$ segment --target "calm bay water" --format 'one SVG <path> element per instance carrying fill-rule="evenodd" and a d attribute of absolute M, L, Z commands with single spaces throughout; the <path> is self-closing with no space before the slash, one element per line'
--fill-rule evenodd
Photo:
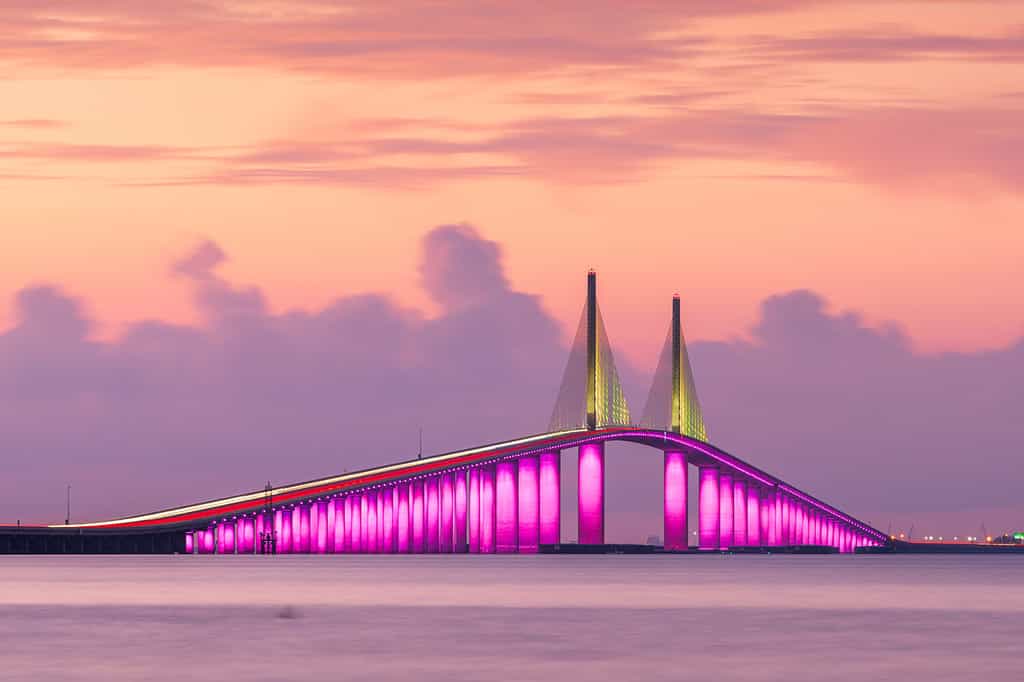
<path fill-rule="evenodd" d="M 1024 556 L 688 556 L 148 557 L 7 557 L 0 558 L 0 679 L 21 680 L 503 680 L 1024 680 Z"/>

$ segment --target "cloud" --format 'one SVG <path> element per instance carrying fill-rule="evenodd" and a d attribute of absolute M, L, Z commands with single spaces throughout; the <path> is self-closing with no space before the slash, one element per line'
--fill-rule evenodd
<path fill-rule="evenodd" d="M 0 6 L 0 61 L 33 66 L 102 70 L 171 65 L 198 67 L 249 67 L 375 77 L 444 76 L 565 70 L 575 67 L 601 67 L 650 64 L 691 56 L 697 48 L 690 39 L 666 39 L 663 34 L 698 17 L 770 12 L 811 4 L 811 0 L 719 0 L 682 3 L 652 0 L 627 5 L 609 0 L 509 4 L 495 0 L 477 2 L 400 0 L 387 4 L 365 1 L 339 3 L 333 0 L 307 0 L 289 5 L 269 2 L 240 3 L 220 0 L 171 3 L 88 0 L 57 11 L 22 0 L 5 0 Z"/>
<path fill-rule="evenodd" d="M 438 452 L 538 432 L 547 423 L 567 354 L 561 329 L 536 296 L 511 289 L 503 270 L 501 247 L 465 224 L 436 227 L 422 238 L 420 272 L 423 286 L 439 307 L 434 317 L 400 306 L 382 294 L 340 296 L 320 309 L 270 312 L 260 288 L 235 286 L 217 272 L 227 256 L 215 242 L 200 243 L 170 269 L 191 286 L 201 322 L 187 327 L 150 319 L 133 324 L 118 339 L 96 340 L 85 305 L 52 286 L 27 287 L 15 296 L 16 324 L 0 336 L 0 424 L 6 468 L 0 480 L 0 518 L 51 521 L 62 517 L 63 485 L 74 484 L 75 518 L 99 518 L 160 508 L 262 487 L 267 480 L 285 483 L 412 457 L 422 426 L 426 452 Z M 855 312 L 832 313 L 821 295 L 805 290 L 768 297 L 747 340 L 691 343 L 691 354 L 705 414 L 714 443 L 883 528 L 890 519 L 916 521 L 919 530 L 942 513 L 970 521 L 961 531 L 1024 518 L 1015 484 L 1024 437 L 1017 412 L 1024 378 L 1024 339 L 1006 348 L 976 353 L 929 355 L 917 354 L 898 325 L 870 326 Z M 609 527 L 612 539 L 633 541 L 659 529 L 659 459 L 649 451 L 616 446 L 609 460 Z M 648 382 L 618 351 L 619 369 L 635 406 Z"/>
<path fill-rule="evenodd" d="M 825 62 L 885 62 L 915 60 L 967 60 L 1003 63 L 1018 63 L 1024 60 L 1024 26 L 997 36 L 979 36 L 948 34 L 920 33 L 898 28 L 884 26 L 871 30 L 834 32 L 801 37 L 761 37 L 750 40 L 747 49 L 750 55 L 763 59 L 791 60 Z"/>
<path fill-rule="evenodd" d="M 180 180 L 200 184 L 306 183 L 423 186 L 451 180 L 515 177 L 578 184 L 611 184 L 634 181 L 665 166 L 687 160 L 760 161 L 808 165 L 825 179 L 848 180 L 891 189 L 928 190 L 939 184 L 954 191 L 985 189 L 1018 192 L 1024 185 L 1024 136 L 1018 123 L 1024 112 L 1015 106 L 947 109 L 919 105 L 915 107 L 831 108 L 797 114 L 765 114 L 722 108 L 695 110 L 662 109 L 651 115 L 555 116 L 522 119 L 490 127 L 480 126 L 456 138 L 440 138 L 436 131 L 443 123 L 427 124 L 421 133 L 407 129 L 399 134 L 372 134 L 373 127 L 356 143 L 336 144 L 327 139 L 318 144 L 275 142 L 256 146 L 248 153 L 224 157 L 210 174 Z"/>
<path fill-rule="evenodd" d="M 60 128 L 67 126 L 67 122 L 59 120 L 35 118 L 36 119 L 26 119 L 0 120 L 0 126 L 19 128 L 38 129 L 38 130 Z"/>

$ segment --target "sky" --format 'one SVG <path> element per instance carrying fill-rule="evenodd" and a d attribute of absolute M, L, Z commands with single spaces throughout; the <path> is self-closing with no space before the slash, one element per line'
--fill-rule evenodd
<path fill-rule="evenodd" d="M 82 0 L 76 3 L 0 0 L 0 445 L 14 475 L 0 476 L 0 518 L 62 519 L 63 486 L 71 478 L 81 515 L 91 517 L 138 511 L 405 457 L 422 423 L 428 451 L 543 430 L 582 302 L 584 272 L 599 270 L 602 309 L 633 405 L 640 406 L 666 329 L 668 300 L 677 291 L 713 440 L 875 524 L 976 531 L 979 524 L 1024 526 L 1024 505 L 1010 487 L 1024 443 L 1018 415 L 1024 374 L 1020 265 L 1024 260 L 1024 4 L 1007 1 L 696 0 L 692 2 L 261 2 Z M 610 496 L 622 513 L 610 532 L 629 539 L 652 529 L 651 512 L 629 502 L 645 470 L 626 453 Z"/>

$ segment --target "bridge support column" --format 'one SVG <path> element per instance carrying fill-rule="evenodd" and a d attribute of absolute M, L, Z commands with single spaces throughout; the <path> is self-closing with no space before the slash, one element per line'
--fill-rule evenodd
<path fill-rule="evenodd" d="M 747 546 L 748 542 L 747 535 L 748 531 L 747 526 L 747 504 L 746 495 L 747 489 L 746 482 L 738 478 L 734 478 L 733 489 L 733 522 L 734 526 L 733 535 L 733 546 Z"/>
<path fill-rule="evenodd" d="M 211 528 L 210 528 L 196 532 L 199 539 L 199 548 L 198 552 L 201 554 L 215 554 L 214 530 Z"/>
<path fill-rule="evenodd" d="M 388 486 L 381 491 L 382 501 L 382 511 L 383 515 L 382 522 L 382 553 L 391 553 L 395 552 L 396 540 L 395 524 L 396 518 L 394 500 L 395 502 L 395 488 L 392 486 Z"/>
<path fill-rule="evenodd" d="M 293 508 L 292 517 L 293 553 L 309 553 L 309 506 L 304 504 L 300 504 Z"/>
<path fill-rule="evenodd" d="M 276 509 L 272 511 L 272 530 L 276 543 L 276 551 L 279 553 L 284 553 L 284 539 L 283 535 L 284 521 L 284 512 L 280 509 Z"/>
<path fill-rule="evenodd" d="M 440 516 L 439 481 L 437 476 L 431 476 L 426 481 L 426 521 L 425 525 L 426 543 L 426 553 L 437 553 L 439 549 L 439 522 Z"/>
<path fill-rule="evenodd" d="M 331 529 L 334 535 L 334 551 L 339 554 L 349 551 L 345 546 L 345 501 L 349 498 L 335 498 L 334 503 L 334 525 Z"/>
<path fill-rule="evenodd" d="M 347 497 L 348 505 L 346 512 L 346 521 L 349 532 L 348 548 L 351 553 L 359 553 L 363 552 L 362 537 L 362 494 L 357 493 Z"/>
<path fill-rule="evenodd" d="M 410 484 L 406 482 L 397 484 L 397 491 L 396 552 L 403 554 L 410 553 L 412 548 L 410 536 L 411 523 L 410 518 Z"/>
<path fill-rule="evenodd" d="M 790 516 L 792 529 L 791 535 L 792 539 L 792 544 L 797 545 L 802 544 L 802 514 L 803 508 L 802 503 L 794 499 L 791 502 Z"/>
<path fill-rule="evenodd" d="M 327 528 L 326 505 L 325 501 L 315 501 L 310 504 L 310 537 L 311 543 L 310 552 L 316 554 L 322 554 L 326 553 L 327 536 Z"/>
<path fill-rule="evenodd" d="M 261 511 L 256 514 L 254 521 L 254 536 L 255 542 L 254 549 L 255 553 L 260 554 L 264 553 L 263 542 L 264 534 L 269 530 L 265 527 L 266 521 L 266 514 Z"/>
<path fill-rule="evenodd" d="M 604 544 L 604 443 L 589 443 L 579 446 L 578 456 L 578 544 L 598 545 Z"/>
<path fill-rule="evenodd" d="M 331 498 L 326 504 L 326 512 L 325 517 L 326 521 L 325 538 L 325 553 L 334 553 L 337 551 L 335 547 L 335 529 L 337 524 L 338 498 Z"/>
<path fill-rule="evenodd" d="M 764 488 L 758 488 L 759 506 L 759 520 L 760 546 L 766 546 L 771 545 L 770 533 L 771 515 L 771 495 L 770 491 Z"/>
<path fill-rule="evenodd" d="M 452 473 L 446 472 L 440 476 L 440 519 L 439 542 L 439 551 L 443 553 L 452 553 L 454 549 L 454 486 Z"/>
<path fill-rule="evenodd" d="M 780 545 L 792 545 L 791 524 L 791 505 L 788 496 L 781 492 L 779 502 L 781 510 L 781 520 Z"/>
<path fill-rule="evenodd" d="M 233 554 L 235 551 L 235 522 L 232 520 L 220 522 L 217 526 L 217 554 Z"/>
<path fill-rule="evenodd" d="M 698 509 L 698 547 L 703 550 L 719 549 L 719 522 L 720 518 L 719 487 L 719 474 L 718 469 L 712 466 L 701 466 L 699 470 Z"/>
<path fill-rule="evenodd" d="M 774 520 L 776 536 L 776 545 L 781 546 L 786 544 L 785 529 L 783 515 L 785 504 L 785 496 L 780 490 L 776 489 L 773 504 L 775 509 L 774 514 Z"/>
<path fill-rule="evenodd" d="M 752 546 L 761 546 L 763 542 L 761 535 L 761 510 L 760 503 L 761 489 L 755 484 L 751 482 L 747 489 L 747 505 L 746 514 L 747 518 L 746 522 L 747 528 L 747 545 Z"/>
<path fill-rule="evenodd" d="M 539 458 L 539 544 L 560 544 L 560 506 L 561 500 L 560 467 L 561 455 L 559 451 L 540 453 Z"/>
<path fill-rule="evenodd" d="M 684 551 L 688 549 L 687 526 L 687 461 L 685 453 L 681 451 L 665 451 L 664 456 L 664 473 L 663 477 L 664 489 L 664 549 L 671 551 Z"/>
<path fill-rule="evenodd" d="M 384 495 L 387 489 L 379 489 L 374 493 L 376 500 L 376 525 L 377 553 L 384 553 L 384 514 L 383 510 L 384 506 Z"/>
<path fill-rule="evenodd" d="M 481 549 L 481 469 L 474 467 L 469 470 L 468 511 L 468 527 L 469 535 L 468 552 L 473 553 L 479 553 Z"/>
<path fill-rule="evenodd" d="M 423 479 L 416 479 L 411 484 L 411 503 L 412 517 L 411 521 L 412 535 L 412 553 L 422 553 L 426 550 L 425 525 L 424 484 Z"/>
<path fill-rule="evenodd" d="M 518 476 L 518 506 L 517 513 L 518 527 L 517 534 L 518 552 L 523 553 L 536 553 L 539 549 L 540 486 L 539 475 L 539 459 L 537 455 L 521 457 L 517 462 Z"/>
<path fill-rule="evenodd" d="M 352 529 L 353 525 L 353 495 L 346 495 L 341 498 L 342 505 L 341 507 L 342 513 L 341 521 L 342 525 L 341 531 L 342 535 L 342 546 L 341 551 L 348 553 L 353 553 Z"/>
<path fill-rule="evenodd" d="M 317 501 L 313 501 L 305 505 L 308 512 L 308 552 L 312 554 L 317 553 L 317 542 L 320 529 L 320 522 L 318 505 Z"/>
<path fill-rule="evenodd" d="M 480 553 L 496 553 L 496 515 L 495 482 L 495 468 L 492 464 L 480 467 L 480 512 L 481 516 L 480 531 Z"/>
<path fill-rule="evenodd" d="M 377 516 L 376 512 L 371 518 L 371 508 L 376 506 L 370 498 L 370 494 L 366 492 L 359 494 L 359 551 L 365 554 L 369 554 L 377 550 L 377 543 L 371 544 L 371 535 L 370 528 L 377 526 Z"/>
<path fill-rule="evenodd" d="M 734 520 L 733 515 L 734 511 L 733 500 L 733 479 L 731 473 L 719 472 L 719 502 L 720 506 L 719 545 L 720 549 L 728 549 L 733 543 Z"/>
<path fill-rule="evenodd" d="M 380 553 L 380 524 L 379 503 L 380 501 L 378 491 L 367 492 L 367 506 L 368 514 L 366 522 L 367 532 L 367 546 L 366 551 L 369 553 Z"/>
<path fill-rule="evenodd" d="M 195 534 L 192 530 L 185 533 L 185 553 L 190 554 L 194 553 L 195 549 Z"/>
<path fill-rule="evenodd" d="M 467 531 L 467 508 L 468 504 L 467 487 L 467 472 L 459 470 L 455 473 L 454 490 L 454 524 L 455 528 L 454 551 L 459 554 L 468 552 Z"/>

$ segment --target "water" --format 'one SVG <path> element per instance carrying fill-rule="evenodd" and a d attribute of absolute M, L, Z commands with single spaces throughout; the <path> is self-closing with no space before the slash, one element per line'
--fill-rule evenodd
<path fill-rule="evenodd" d="M 1012 556 L 682 556 L 156 557 L 0 557 L 0 680 L 127 680 L 560 680 L 1024 680 L 1024 558 Z"/>

